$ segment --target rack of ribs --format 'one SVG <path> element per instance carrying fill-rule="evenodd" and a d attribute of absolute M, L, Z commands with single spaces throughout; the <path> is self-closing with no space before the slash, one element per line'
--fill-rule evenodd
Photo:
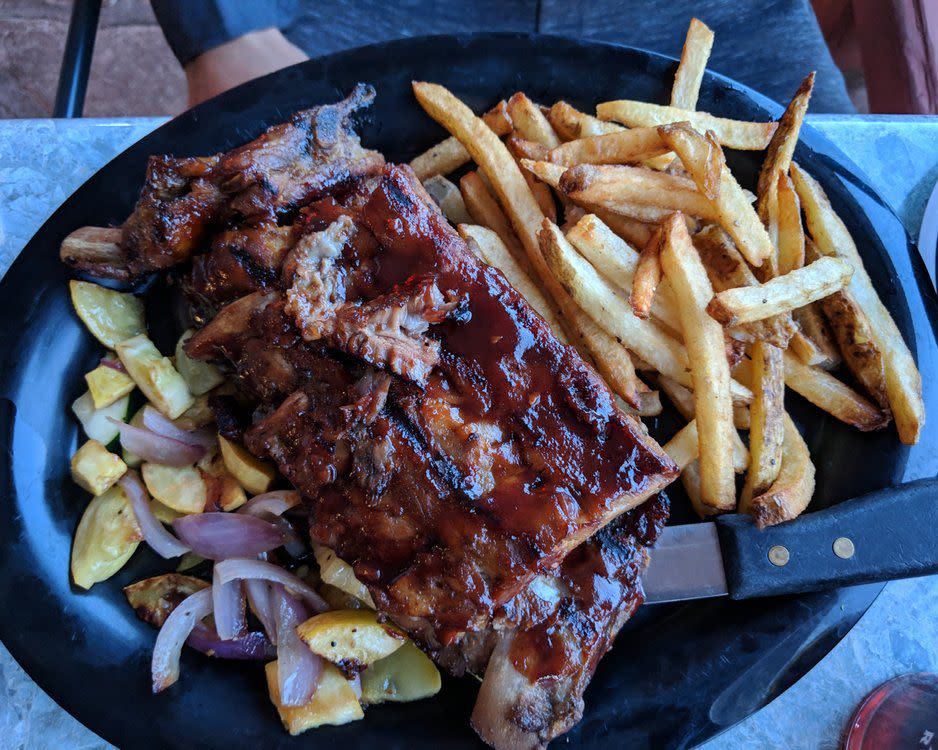
<path fill-rule="evenodd" d="M 310 169 L 346 175 L 326 189 L 296 189 L 314 182 L 291 171 L 288 183 L 257 179 L 249 154 L 264 153 L 263 142 L 202 161 L 214 187 L 226 194 L 213 210 L 226 219 L 164 265 L 164 256 L 127 244 L 128 259 L 109 274 L 128 278 L 176 264 L 191 302 L 209 321 L 186 343 L 189 355 L 225 366 L 254 410 L 250 423 L 227 429 L 258 457 L 271 458 L 304 498 L 311 540 L 327 546 L 352 565 L 382 613 L 406 629 L 428 653 L 453 674 L 485 674 L 472 722 L 482 738 L 499 748 L 541 747 L 579 721 L 584 687 L 617 633 L 643 599 L 639 580 L 650 547 L 667 517 L 667 500 L 659 492 L 677 476 L 677 468 L 639 423 L 618 408 L 608 388 L 571 347 L 563 345 L 498 270 L 479 262 L 431 201 L 409 167 L 386 165 L 346 133 L 347 113 L 333 139 L 346 145 L 340 167 Z"/>

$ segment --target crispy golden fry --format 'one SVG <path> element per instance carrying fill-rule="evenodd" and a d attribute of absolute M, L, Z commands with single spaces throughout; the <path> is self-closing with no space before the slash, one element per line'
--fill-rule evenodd
<path fill-rule="evenodd" d="M 794 518 L 801 514 L 810 502 L 813 495 L 815 484 L 815 468 L 811 460 L 807 445 L 788 414 L 784 412 L 783 419 L 784 436 L 780 471 L 777 479 L 766 492 L 752 499 L 748 511 L 754 516 L 756 524 L 759 528 L 777 524 Z"/>
<path fill-rule="evenodd" d="M 629 100 L 620 100 L 602 103 L 597 106 L 597 115 L 602 120 L 612 120 L 631 127 L 649 127 L 685 122 L 700 132 L 713 131 L 720 144 L 729 148 L 744 150 L 761 150 L 767 147 L 777 127 L 776 122 L 762 123 L 745 122 L 715 117 L 711 114 Z"/>
<path fill-rule="evenodd" d="M 758 286 L 743 287 L 722 291 L 714 296 L 707 308 L 710 315 L 727 327 L 760 320 L 786 313 L 839 291 L 847 285 L 853 273 L 852 265 L 836 257 L 822 257 L 815 262 L 782 276 L 776 277 Z"/>
<path fill-rule="evenodd" d="M 570 304 L 560 308 L 582 338 L 585 346 L 596 363 L 597 369 L 612 390 L 626 402 L 641 412 L 648 413 L 650 406 L 642 401 L 639 394 L 647 390 L 637 377 L 631 360 L 622 344 L 599 326 L 581 309 L 576 305 L 576 301 L 566 297 Z M 542 230 L 539 235 L 542 251 L 546 254 L 554 253 L 575 255 L 575 251 L 570 245 L 556 224 L 545 218 Z M 660 400 L 657 408 L 660 412 Z"/>
<path fill-rule="evenodd" d="M 701 489 L 701 484 L 699 460 L 695 460 L 686 467 L 684 469 L 681 474 L 681 480 L 693 508 L 700 518 L 705 519 L 719 514 L 721 511 L 703 503 Z"/>
<path fill-rule="evenodd" d="M 766 156 L 758 179 L 757 192 L 759 197 L 758 208 L 759 216 L 765 220 L 768 215 L 769 206 L 775 199 L 779 175 L 788 173 L 794 151 L 798 141 L 804 116 L 807 110 L 813 88 L 815 75 L 813 71 L 805 78 L 780 119 L 776 130 L 768 147 Z"/>
<path fill-rule="evenodd" d="M 623 127 L 614 123 L 606 122 L 576 109 L 564 101 L 558 101 L 551 108 L 547 116 L 549 121 L 557 134 L 565 141 L 623 131 Z"/>
<path fill-rule="evenodd" d="M 792 163 L 791 168 L 792 178 L 804 210 L 808 229 L 822 255 L 838 256 L 850 262 L 855 268 L 848 290 L 869 319 L 874 342 L 884 355 L 887 395 L 901 441 L 907 444 L 918 443 L 925 418 L 924 405 L 922 397 L 921 377 L 914 360 L 895 323 L 875 291 L 851 236 L 842 221 L 833 210 L 824 191 L 812 177 Z"/>
<path fill-rule="evenodd" d="M 497 233 L 483 226 L 467 224 L 459 224 L 458 231 L 470 249 L 487 264 L 501 270 L 508 281 L 547 322 L 557 337 L 566 342 L 566 337 L 553 304 L 534 282 L 513 254 L 508 249 Z"/>
<path fill-rule="evenodd" d="M 867 316 L 848 292 L 842 291 L 830 296 L 819 303 L 832 331 L 846 365 L 873 400 L 886 412 L 890 411 L 886 387 L 884 356 L 877 346 Z"/>
<path fill-rule="evenodd" d="M 655 127 L 624 130 L 599 136 L 591 136 L 567 142 L 550 151 L 549 160 L 556 163 L 571 166 L 579 164 L 634 164 L 667 153 L 669 150 L 660 137 Z"/>
<path fill-rule="evenodd" d="M 591 212 L 621 238 L 637 247 L 644 247 L 650 239 L 657 228 L 657 224 L 643 222 L 595 207 L 591 207 Z"/>
<path fill-rule="evenodd" d="M 785 385 L 819 408 L 846 423 L 854 426 L 861 431 L 870 431 L 884 428 L 889 422 L 888 415 L 854 390 L 822 369 L 805 366 L 791 352 L 785 352 L 784 358 L 785 376 Z"/>
<path fill-rule="evenodd" d="M 661 447 L 681 470 L 685 469 L 690 464 L 698 459 L 699 453 L 699 438 L 696 420 L 692 420 Z M 750 462 L 750 455 L 748 450 L 737 435 L 733 443 L 733 460 L 734 470 L 738 473 L 745 472 Z"/>
<path fill-rule="evenodd" d="M 422 183 L 424 187 L 443 212 L 447 219 L 453 224 L 470 223 L 471 219 L 459 188 L 449 180 L 440 175 L 435 175 Z"/>
<path fill-rule="evenodd" d="M 638 380 L 638 387 L 637 398 L 640 406 L 637 409 L 629 405 L 619 398 L 617 403 L 622 409 L 628 413 L 638 417 L 651 417 L 660 415 L 662 411 L 662 405 L 659 392 L 648 388 L 641 380 Z"/>
<path fill-rule="evenodd" d="M 793 336 L 789 347 L 804 364 L 813 365 L 825 370 L 831 370 L 838 366 L 842 360 L 836 344 L 833 340 L 829 327 L 818 307 L 816 302 L 792 312 L 794 319 L 800 330 L 798 336 Z M 802 342 L 808 342 L 804 346 Z"/>
<path fill-rule="evenodd" d="M 733 238 L 739 250 L 751 265 L 758 266 L 774 252 L 771 241 L 762 223 L 741 188 L 721 159 L 719 185 L 709 191 L 715 198 L 709 200 L 720 224 Z M 720 150 L 718 144 L 698 133 L 685 123 L 677 123 L 659 128 L 663 138 L 679 156 L 685 168 L 689 171 L 700 190 L 706 193 L 711 180 L 714 163 L 713 153 Z"/>
<path fill-rule="evenodd" d="M 509 116 L 516 131 L 523 137 L 548 148 L 553 149 L 560 145 L 560 139 L 548 120 L 537 105 L 533 102 L 522 92 L 516 92 L 508 101 L 507 107 Z"/>
<path fill-rule="evenodd" d="M 651 220 L 673 211 L 678 211 L 709 220 L 716 220 L 718 215 L 710 201 L 700 194 L 691 180 L 645 168 L 620 165 L 580 165 L 566 169 L 559 182 L 560 189 L 573 200 L 601 206 L 614 212 L 635 216 L 636 212 L 635 206 L 645 206 L 652 209 L 635 218 L 652 217 Z"/>
<path fill-rule="evenodd" d="M 661 229 L 659 229 L 648 243 L 643 248 L 635 269 L 629 300 L 634 313 L 641 318 L 648 318 L 655 295 L 656 290 L 661 280 L 662 274 L 660 263 Z"/>
<path fill-rule="evenodd" d="M 777 216 L 777 262 L 779 274 L 783 275 L 802 267 L 805 262 L 805 237 L 802 223 L 800 202 L 789 177 L 786 173 L 780 173 L 778 179 L 776 202 Z"/>
<path fill-rule="evenodd" d="M 693 237 L 693 241 L 704 264 L 714 290 L 719 293 L 730 289 L 759 285 L 758 281 L 730 238 L 720 227 L 712 225 L 703 229 Z M 735 327 L 734 336 L 753 341 L 764 340 L 782 348 L 787 347 L 796 330 L 789 316 L 783 315 Z"/>
<path fill-rule="evenodd" d="M 693 419 L 695 414 L 693 391 L 669 377 L 657 373 L 653 378 L 655 382 L 668 398 L 682 416 L 689 421 Z M 750 419 L 749 408 L 744 404 L 734 403 L 734 426 L 738 429 L 748 430 L 750 426 Z"/>
<path fill-rule="evenodd" d="M 411 161 L 410 165 L 419 179 L 423 181 L 435 175 L 445 175 L 457 169 L 470 161 L 469 153 L 455 137 L 450 137 L 432 147 Z M 507 135 L 512 130 L 512 124 L 507 112 L 507 103 L 502 101 L 483 116 L 484 122 L 499 136 Z"/>
<path fill-rule="evenodd" d="M 740 500 L 740 512 L 749 512 L 749 505 L 753 496 L 764 493 L 777 478 L 780 470 L 784 432 L 783 422 L 784 410 L 784 370 L 782 349 L 760 341 L 753 345 L 751 351 L 751 369 L 753 400 L 749 409 L 751 422 L 749 438 L 750 454 L 750 464 Z"/>
<path fill-rule="evenodd" d="M 626 294 L 630 293 L 640 258 L 639 254 L 626 242 L 594 215 L 587 213 L 568 233 L 567 238 L 586 259 L 601 273 Z M 670 283 L 663 279 L 659 283 L 657 293 L 652 296 L 650 311 L 651 315 L 676 333 L 680 333 L 680 322 L 676 309 Z"/>
<path fill-rule="evenodd" d="M 464 175 L 460 180 L 460 189 L 467 209 L 472 221 L 493 230 L 510 250 L 526 272 L 530 271 L 525 252 L 517 236 L 512 229 L 511 223 L 485 185 L 477 172 L 473 171 Z"/>
<path fill-rule="evenodd" d="M 701 496 L 705 504 L 725 511 L 735 507 L 735 483 L 732 457 L 733 417 L 730 373 L 725 354 L 722 327 L 707 314 L 705 308 L 714 294 L 707 274 L 691 241 L 682 218 L 676 215 L 669 218 L 664 227 L 665 239 L 661 254 L 662 268 L 674 291 L 693 381 L 700 450 Z"/>
<path fill-rule="evenodd" d="M 522 168 L 522 173 L 540 207 L 544 214 L 554 222 L 557 222 L 557 211 L 551 188 L 546 184 L 540 181 L 528 170 Z M 548 154 L 546 148 L 525 139 L 511 135 L 505 141 L 507 147 L 517 160 L 528 157 L 531 152 L 531 146 L 541 149 Z"/>
<path fill-rule="evenodd" d="M 711 29 L 698 19 L 692 18 L 689 26 L 672 89 L 670 103 L 672 107 L 687 110 L 696 110 L 700 87 L 713 44 L 714 35 Z"/>
<path fill-rule="evenodd" d="M 549 161 L 551 150 L 540 144 L 522 137 L 519 133 L 514 132 L 506 138 L 505 143 L 511 153 L 518 159 L 529 159 L 535 161 Z"/>

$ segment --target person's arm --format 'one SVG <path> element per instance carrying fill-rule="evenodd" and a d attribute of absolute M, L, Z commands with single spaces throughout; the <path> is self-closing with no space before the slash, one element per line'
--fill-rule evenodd
<path fill-rule="evenodd" d="M 249 3 L 242 0 L 151 0 L 151 4 L 169 45 L 185 70 L 188 84 L 188 105 L 193 106 L 243 82 L 307 59 L 307 55 L 284 37 L 277 27 L 280 22 L 276 0 L 253 0 Z"/>

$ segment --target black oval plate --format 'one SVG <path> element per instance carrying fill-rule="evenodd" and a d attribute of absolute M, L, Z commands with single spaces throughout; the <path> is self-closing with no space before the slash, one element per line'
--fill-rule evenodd
<path fill-rule="evenodd" d="M 616 96 L 667 102 L 676 62 L 636 49 L 543 36 L 486 34 L 404 40 L 349 51 L 299 65 L 244 85 L 169 122 L 113 160 L 77 191 L 40 229 L 0 284 L 0 349 L 7 359 L 0 375 L 0 480 L 4 493 L 0 516 L 0 638 L 41 687 L 88 727 L 121 747 L 296 747 L 302 744 L 351 747 L 459 747 L 479 744 L 467 724 L 476 688 L 472 680 L 449 680 L 433 701 L 371 708 L 365 720 L 345 727 L 320 729 L 298 740 L 285 735 L 268 700 L 260 668 L 184 655 L 181 682 L 157 697 L 149 693 L 148 661 L 155 631 L 138 621 L 121 594 L 121 586 L 168 567 L 144 549 L 117 576 L 86 594 L 69 583 L 70 540 L 87 498 L 68 478 L 68 461 L 79 437 L 67 405 L 84 390 L 82 377 L 101 352 L 71 311 L 66 285 L 68 275 L 56 256 L 61 239 L 77 226 L 119 224 L 133 207 L 150 153 L 208 154 L 243 143 L 303 107 L 340 98 L 357 80 L 375 83 L 379 98 L 361 128 L 364 143 L 404 162 L 443 136 L 411 97 L 412 78 L 444 83 L 478 112 L 521 88 L 543 103 L 565 98 L 584 109 Z M 585 746 L 683 746 L 697 743 L 753 712 L 803 674 L 846 633 L 882 587 L 868 586 L 825 594 L 738 604 L 722 601 L 644 608 L 618 639 L 587 692 L 585 717 L 568 738 Z M 936 371 L 935 300 L 920 262 L 897 218 L 854 172 L 845 156 L 807 127 L 795 156 L 821 181 L 856 239 L 878 290 L 917 354 L 923 373 Z M 800 420 L 818 467 L 817 508 L 906 478 L 936 474 L 935 430 L 927 430 L 920 448 L 900 448 L 893 431 L 863 436 L 791 398 L 788 403 Z M 781 107 L 726 78 L 706 75 L 699 106 L 718 115 L 759 120 L 777 117 Z M 752 188 L 761 155 L 733 154 L 733 167 Z M 675 489 L 676 518 L 691 519 Z M 676 427 L 663 418 L 656 429 L 666 438 Z M 926 405 L 935 407 L 936 390 L 927 382 Z"/>

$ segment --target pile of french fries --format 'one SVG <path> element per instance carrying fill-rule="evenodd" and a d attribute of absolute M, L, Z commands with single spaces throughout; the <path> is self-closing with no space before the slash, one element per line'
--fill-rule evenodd
<path fill-rule="evenodd" d="M 785 408 L 785 386 L 844 423 L 865 431 L 885 428 L 893 420 L 902 443 L 917 443 L 924 420 L 920 373 L 896 326 L 874 290 L 854 242 L 820 185 L 792 160 L 814 83 L 814 73 L 806 78 L 778 122 L 740 122 L 697 111 L 698 93 L 713 41 L 713 33 L 696 18 L 691 22 L 668 106 L 625 100 L 600 103 L 593 117 L 560 100 L 546 109 L 519 92 L 480 118 L 443 86 L 422 82 L 412 84 L 420 105 L 452 135 L 412 161 L 411 167 L 474 252 L 487 264 L 497 267 L 563 339 L 595 366 L 627 411 L 639 418 L 660 413 L 662 391 L 688 423 L 663 447 L 682 470 L 682 483 L 700 516 L 739 510 L 751 514 L 760 527 L 792 519 L 805 509 L 813 495 L 815 469 L 804 440 Z M 755 195 L 740 185 L 727 165 L 724 148 L 766 152 Z M 444 176 L 475 162 L 456 184 Z M 746 475 L 738 496 L 736 473 Z M 748 449 L 738 431 L 748 431 Z"/>

